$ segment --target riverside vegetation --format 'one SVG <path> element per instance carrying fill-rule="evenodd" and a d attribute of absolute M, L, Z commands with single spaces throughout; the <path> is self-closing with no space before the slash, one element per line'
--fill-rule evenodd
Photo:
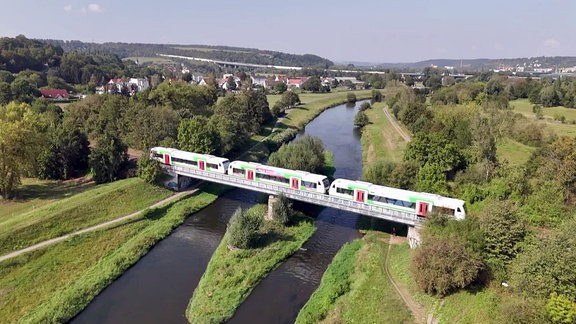
<path fill-rule="evenodd" d="M 31 321 L 43 319 L 50 321 L 67 321 L 82 310 L 95 296 L 141 257 L 159 240 L 169 234 L 171 229 L 179 224 L 191 213 L 211 203 L 222 189 L 212 185 L 198 195 L 152 211 L 137 218 L 137 222 L 129 222 L 104 231 L 98 231 L 71 238 L 67 241 L 32 252 L 0 263 L 0 288 L 2 295 L 0 302 L 0 321 L 10 323 L 28 315 Z M 27 197 L 24 201 L 18 200 L 0 204 L 0 210 L 4 210 L 0 219 L 5 224 L 14 224 L 1 229 L 6 241 L 13 242 L 6 246 L 6 252 L 40 241 L 34 237 L 50 238 L 83 228 L 85 222 L 92 224 L 132 212 L 158 201 L 169 195 L 169 191 L 145 184 L 140 179 L 128 179 L 102 185 L 86 184 L 81 187 L 48 187 L 37 189 L 42 186 L 28 180 L 16 190 L 17 197 Z M 45 231 L 38 219 L 50 222 L 51 217 L 62 217 L 70 212 L 79 216 L 76 223 L 69 225 L 63 220 Z M 329 95 L 322 95 L 322 104 L 307 109 L 309 121 L 318 109 L 342 102 L 342 97 L 339 93 L 330 102 Z M 60 199 L 65 197 L 69 200 L 69 207 Z M 22 215 L 26 215 L 26 221 L 18 221 Z M 42 200 L 34 197 L 47 197 Z"/>

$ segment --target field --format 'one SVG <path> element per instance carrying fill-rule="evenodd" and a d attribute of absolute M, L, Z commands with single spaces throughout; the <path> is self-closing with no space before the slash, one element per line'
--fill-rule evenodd
<path fill-rule="evenodd" d="M 400 297 L 393 288 L 384 267 L 388 246 L 387 242 L 389 237 L 387 233 L 369 231 L 363 238 L 347 244 L 341 248 L 324 274 L 319 287 L 304 306 L 298 316 L 296 323 L 405 323 L 414 321 L 410 312 Z"/>
<path fill-rule="evenodd" d="M 532 152 L 536 150 L 536 148 L 522 144 L 512 139 L 505 138 L 500 140 L 497 144 L 497 156 L 500 161 L 507 160 L 510 165 L 521 165 L 528 161 Z"/>
<path fill-rule="evenodd" d="M 137 61 L 141 63 L 149 63 L 164 64 L 173 63 L 175 62 L 171 59 L 166 57 L 154 56 L 152 57 L 128 57 L 124 58 L 124 60 L 128 60 Z"/>
<path fill-rule="evenodd" d="M 544 117 L 539 123 L 545 124 L 547 128 L 553 130 L 558 136 L 569 136 L 571 137 L 576 136 L 576 125 L 572 124 L 572 122 L 576 122 L 576 109 L 571 109 L 560 106 L 558 107 L 552 107 L 542 108 L 542 112 Z M 535 115 L 532 110 L 532 104 L 526 99 L 519 99 L 510 102 L 510 105 L 518 112 L 529 118 L 535 119 Z M 566 120 L 564 123 L 554 120 L 554 117 L 564 116 Z"/>
<path fill-rule="evenodd" d="M 382 109 L 388 109 L 386 104 L 382 102 L 376 102 L 366 113 L 371 123 L 362 129 L 363 161 L 363 165 L 369 165 L 375 162 L 386 160 L 398 162 L 402 160 L 404 150 L 406 143 L 394 128 L 384 113 Z"/>
<path fill-rule="evenodd" d="M 0 263 L 0 322 L 5 323 L 22 322 L 26 323 L 55 322 L 66 322 L 85 307 L 101 290 L 111 283 L 141 257 L 158 241 L 168 234 L 190 214 L 213 202 L 218 196 L 218 189 L 214 187 L 193 197 L 182 198 L 163 207 L 148 210 L 134 220 L 107 229 L 76 236 L 64 242 L 43 248 Z M 91 218 L 93 214 L 85 214 L 86 218 Z M 109 204 L 118 203 L 112 199 Z"/>
<path fill-rule="evenodd" d="M 4 203 L 0 205 L 0 226 L 0 256 L 13 251 L 27 247 L 39 242 L 67 234 L 84 228 L 120 217 L 145 208 L 154 203 L 168 197 L 172 194 L 169 190 L 146 184 L 137 178 L 133 178 L 102 185 L 88 185 L 77 187 L 69 185 L 59 185 L 49 182 L 31 182 L 19 188 L 20 201 Z"/>

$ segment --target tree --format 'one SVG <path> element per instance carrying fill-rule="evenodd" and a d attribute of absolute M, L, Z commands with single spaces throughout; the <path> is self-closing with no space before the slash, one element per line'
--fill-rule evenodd
<path fill-rule="evenodd" d="M 159 177 L 161 173 L 161 169 L 158 161 L 151 159 L 146 153 L 139 158 L 137 163 L 138 173 L 138 177 L 148 183 L 152 184 L 156 182 Z"/>
<path fill-rule="evenodd" d="M 283 93 L 281 97 L 281 101 L 284 105 L 288 107 L 292 107 L 298 104 L 301 102 L 299 97 L 298 94 L 293 91 L 287 91 Z"/>
<path fill-rule="evenodd" d="M 362 111 L 358 111 L 355 116 L 354 121 L 354 125 L 361 128 L 369 124 L 370 122 L 368 116 Z"/>
<path fill-rule="evenodd" d="M 316 173 L 323 173 L 325 163 L 324 156 L 324 147 L 322 142 L 318 137 L 304 136 L 293 143 L 281 146 L 279 150 L 271 154 L 269 158 L 268 164 L 273 166 Z"/>
<path fill-rule="evenodd" d="M 236 90 L 237 89 L 237 85 L 234 76 L 229 76 L 227 79 L 226 85 L 226 89 L 230 91 Z"/>
<path fill-rule="evenodd" d="M 382 91 L 376 90 L 372 90 L 371 93 L 372 100 L 375 102 L 381 102 L 383 100 L 383 96 L 381 92 Z M 377 88 L 376 86 L 373 87 Z"/>
<path fill-rule="evenodd" d="M 30 176 L 34 174 L 35 166 L 35 157 L 41 145 L 41 139 L 42 135 L 39 131 L 40 120 L 38 115 L 33 113 L 31 108 L 28 104 L 12 102 L 5 106 L 0 105 L 0 198 L 10 198 L 13 190 L 16 185 L 20 183 L 20 179 L 24 175 Z"/>
<path fill-rule="evenodd" d="M 92 170 L 93 176 L 96 183 L 104 183 L 114 181 L 118 179 L 121 170 L 124 164 L 127 160 L 127 146 L 117 137 L 115 135 L 106 133 L 99 138 L 89 157 L 89 164 Z"/>
<path fill-rule="evenodd" d="M 181 150 L 206 154 L 215 154 L 220 151 L 220 136 L 217 130 L 212 123 L 210 123 L 208 118 L 200 116 L 195 116 L 190 119 L 182 119 L 178 128 L 178 143 Z"/>
<path fill-rule="evenodd" d="M 446 135 L 439 133 L 417 133 L 408 144 L 405 151 L 404 156 L 404 161 L 415 161 L 421 166 L 423 166 L 429 162 L 435 163 L 439 168 L 445 172 L 456 170 L 462 168 L 465 162 L 464 158 L 457 146 L 449 141 Z"/>
<path fill-rule="evenodd" d="M 483 264 L 481 259 L 478 255 L 467 249 L 463 243 L 456 239 L 439 237 L 431 241 L 425 243 L 415 253 L 411 269 L 416 282 L 421 289 L 430 294 L 436 294 L 440 296 L 444 296 L 458 289 L 464 288 L 474 282 L 483 268 Z"/>
<path fill-rule="evenodd" d="M 293 207 L 292 201 L 284 195 L 280 194 L 277 199 L 273 206 L 273 210 L 274 220 L 283 225 L 288 225 L 291 221 L 294 212 Z"/>
<path fill-rule="evenodd" d="M 49 136 L 49 140 L 42 151 L 37 157 L 38 168 L 37 173 L 40 178 L 45 179 L 63 180 L 72 178 L 87 170 L 88 166 L 88 160 L 90 152 L 89 143 L 86 135 L 79 130 L 69 126 L 59 125 Z"/>
<path fill-rule="evenodd" d="M 556 228 L 547 236 L 542 238 L 531 240 L 511 263 L 510 268 L 510 285 L 525 294 L 542 298 L 547 298 L 554 292 L 559 295 L 563 295 L 573 301 L 576 300 L 576 265 L 576 249 L 572 248 L 576 245 L 576 237 L 574 234 L 574 228 L 576 225 L 576 218 L 571 218 Z"/>
<path fill-rule="evenodd" d="M 259 231 L 263 221 L 263 215 L 259 214 L 257 209 L 252 209 L 244 211 L 240 208 L 238 208 L 231 217 L 227 227 L 228 242 L 229 246 L 241 249 L 247 249 L 255 246 L 256 242 L 259 237 Z"/>
<path fill-rule="evenodd" d="M 355 103 L 357 100 L 356 95 L 353 93 L 351 92 L 347 94 L 347 103 Z"/>
<path fill-rule="evenodd" d="M 0 105 L 5 105 L 9 103 L 12 99 L 11 87 L 9 83 L 0 81 Z"/>
<path fill-rule="evenodd" d="M 379 161 L 366 165 L 363 169 L 363 174 L 362 179 L 364 181 L 380 185 L 389 186 L 393 186 L 391 183 L 391 176 L 393 171 L 397 166 L 395 162 L 389 161 Z"/>
<path fill-rule="evenodd" d="M 546 305 L 546 309 L 553 323 L 561 323 L 570 324 L 576 322 L 576 303 L 564 295 L 553 292 L 550 297 Z"/>
<path fill-rule="evenodd" d="M 322 86 L 320 78 L 316 76 L 312 76 L 314 77 L 311 77 L 302 84 L 301 87 L 304 90 L 314 92 L 319 92 L 322 90 Z"/>
<path fill-rule="evenodd" d="M 280 94 L 282 94 L 287 91 L 288 87 L 285 82 L 276 82 L 274 86 L 274 91 Z"/>

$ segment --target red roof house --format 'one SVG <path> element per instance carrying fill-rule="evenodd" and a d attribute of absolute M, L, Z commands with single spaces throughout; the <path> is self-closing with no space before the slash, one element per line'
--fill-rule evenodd
<path fill-rule="evenodd" d="M 67 90 L 63 89 L 41 89 L 40 92 L 42 97 L 53 100 L 67 100 L 69 99 L 69 95 Z"/>

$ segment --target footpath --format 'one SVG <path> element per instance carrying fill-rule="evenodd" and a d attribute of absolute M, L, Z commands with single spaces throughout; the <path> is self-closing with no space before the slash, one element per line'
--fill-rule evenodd
<path fill-rule="evenodd" d="M 19 250 L 10 253 L 0 257 L 0 262 L 16 257 L 24 253 L 30 252 L 68 239 L 74 236 L 104 228 L 114 224 L 120 223 L 140 215 L 144 211 L 147 209 L 155 208 L 177 199 L 182 196 L 194 193 L 199 189 L 193 188 L 190 190 L 179 192 L 144 209 L 121 217 L 113 220 L 90 227 L 65 235 L 56 238 L 41 242 L 32 246 Z"/>

